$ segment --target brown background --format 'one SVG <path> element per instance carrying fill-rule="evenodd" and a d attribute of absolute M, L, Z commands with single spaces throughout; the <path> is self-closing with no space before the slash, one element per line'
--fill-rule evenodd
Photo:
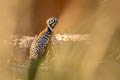
<path fill-rule="evenodd" d="M 59 18 L 59 17 L 63 10 L 65 6 L 65 4 L 67 0 L 36 0 L 26 1 L 22 0 L 20 1 L 19 1 L 18 5 L 19 9 L 18 7 L 19 10 L 16 11 L 17 15 L 16 13 L 17 17 L 15 18 L 17 19 L 15 34 L 33 35 L 38 34 L 45 28 L 46 24 L 46 19 L 48 19 L 50 17 L 55 17 Z"/>
<path fill-rule="evenodd" d="M 13 76 L 11 77 L 12 73 L 8 71 L 10 70 L 5 68 L 8 66 L 9 67 L 10 66 L 5 64 L 10 60 L 8 60 L 11 56 L 10 52 L 11 53 L 13 53 L 13 48 L 11 47 L 6 47 L 6 46 L 1 40 L 4 40 L 14 34 L 25 35 L 34 36 L 35 34 L 39 34 L 45 27 L 46 23 L 45 23 L 47 18 L 54 16 L 58 18 L 59 18 L 59 24 L 56 26 L 57 28 L 55 32 L 60 33 L 89 33 L 91 38 L 90 46 L 87 46 L 88 49 L 85 50 L 84 57 L 80 58 L 81 56 L 81 50 L 84 46 L 79 47 L 81 46 L 74 44 L 74 46 L 71 42 L 69 47 L 66 45 L 61 47 L 61 54 L 57 54 L 57 56 L 55 56 L 56 60 L 55 59 L 56 65 L 55 63 L 57 69 L 56 74 L 60 75 L 58 71 L 60 71 L 62 76 L 58 76 L 62 78 L 61 80 L 65 79 L 66 80 L 75 80 L 83 78 L 82 80 L 120 80 L 120 78 L 118 74 L 120 74 L 120 70 L 119 68 L 120 64 L 116 60 L 120 61 L 119 52 L 120 54 L 120 49 L 119 45 L 120 41 L 119 35 L 120 17 L 120 1 L 118 0 L 11 0 L 13 1 L 7 0 L 0 0 L 0 58 L 0 62 L 2 66 L 0 66 L 0 80 L 15 80 L 10 78 L 14 77 Z M 110 59 L 106 61 L 107 57 L 111 54 L 113 54 Z M 69 66 L 69 71 L 65 73 L 63 69 L 64 67 L 67 71 Z M 46 77 L 46 75 L 43 75 L 43 78 L 49 78 L 53 76 Z M 63 52 L 63 47 L 64 47 L 68 48 L 64 51 Z M 96 77 L 98 79 L 92 79 Z M 64 76 L 64 74 L 66 75 L 68 76 Z M 53 80 L 52 77 L 51 80 Z M 70 55 L 72 56 L 67 56 Z"/>

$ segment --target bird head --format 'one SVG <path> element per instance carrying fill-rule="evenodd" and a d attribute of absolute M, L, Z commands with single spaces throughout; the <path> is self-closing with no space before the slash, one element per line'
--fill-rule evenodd
<path fill-rule="evenodd" d="M 53 30 L 55 26 L 58 22 L 58 19 L 54 17 L 50 18 L 47 20 L 47 25 L 49 29 L 53 32 Z"/>

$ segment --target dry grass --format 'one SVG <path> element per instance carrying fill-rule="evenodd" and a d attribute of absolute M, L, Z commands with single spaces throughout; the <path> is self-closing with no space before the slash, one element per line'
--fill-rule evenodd
<path fill-rule="evenodd" d="M 54 55 L 54 60 L 53 65 L 50 65 L 50 70 L 46 71 L 38 71 L 38 73 L 37 80 L 68 80 L 66 79 L 73 80 L 119 80 L 119 77 L 120 78 L 118 74 L 120 74 L 119 67 L 118 68 L 119 64 L 119 54 L 119 31 L 120 11 L 119 0 L 72 0 L 68 2 L 70 3 L 65 3 L 66 6 L 62 9 L 61 9 L 59 13 L 58 12 L 54 13 L 56 16 L 59 16 L 59 23 L 56 27 L 55 33 L 73 33 L 71 34 L 77 33 L 82 34 L 87 33 L 91 35 L 91 40 L 92 38 L 90 45 L 87 45 L 83 43 L 85 42 L 77 43 L 79 42 L 72 43 L 74 42 L 69 42 L 65 44 L 62 44 L 60 49 L 56 50 L 57 52 L 55 56 Z M 14 71 L 12 75 L 10 71 L 9 70 L 9 66 L 7 63 L 11 57 L 11 56 L 13 52 L 13 48 L 9 46 L 7 48 L 1 41 L 6 39 L 11 35 L 15 33 L 20 34 L 29 35 L 32 31 L 35 33 L 39 33 L 39 28 L 34 27 L 34 23 L 36 26 L 39 22 L 38 17 L 41 18 L 41 17 L 34 13 L 31 4 L 33 2 L 20 2 L 19 0 L 15 0 L 11 2 L 7 0 L 7 1 L 4 2 L 0 1 L 1 2 L 0 9 L 1 13 L 0 14 L 0 27 L 0 46 L 0 63 L 1 67 L 0 72 L 0 80 L 16 80 L 16 79 L 19 75 L 14 74 Z M 39 20 L 45 19 L 43 21 L 49 16 L 53 16 L 52 13 L 47 13 L 51 15 L 48 16 L 44 11 L 43 12 L 42 14 L 46 14 L 45 17 Z M 52 6 L 51 9 L 54 12 L 54 9 L 58 11 L 60 7 L 54 8 L 56 6 Z M 39 7 L 36 12 L 37 13 L 39 13 Z M 37 21 L 37 23 L 34 22 L 32 23 L 33 20 Z M 44 8 L 40 8 L 42 9 L 40 11 L 45 10 Z M 31 15 L 31 14 L 38 16 L 36 17 Z M 46 4 L 45 6 L 41 6 L 46 8 Z M 28 13 L 25 13 L 27 9 Z M 26 5 L 21 5 L 23 3 Z M 110 53 L 112 57 L 109 56 Z M 31 30 L 31 26 L 32 24 L 32 28 Z M 26 74 L 26 72 L 23 73 Z"/>

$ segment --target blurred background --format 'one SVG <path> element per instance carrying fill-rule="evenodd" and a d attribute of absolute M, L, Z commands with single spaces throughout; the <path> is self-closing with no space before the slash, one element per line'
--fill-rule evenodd
<path fill-rule="evenodd" d="M 120 50 L 119 42 L 120 40 L 120 27 L 119 29 L 120 21 L 120 4 L 119 6 L 120 1 L 118 0 L 28 0 L 15 0 L 11 1 L 7 0 L 0 0 L 0 80 L 23 80 L 27 78 L 25 77 L 27 73 L 26 71 L 28 69 L 23 69 L 24 77 L 23 79 L 16 78 L 20 75 L 18 72 L 22 70 L 17 70 L 17 74 L 13 72 L 9 69 L 10 67 L 9 63 L 11 58 L 13 55 L 14 48 L 11 46 L 6 46 L 11 43 L 10 42 L 6 42 L 6 40 L 10 41 L 9 36 L 13 35 L 33 36 L 40 33 L 46 26 L 46 20 L 50 17 L 56 17 L 59 19 L 59 23 L 57 25 L 54 33 L 57 34 L 89 34 L 90 36 L 90 42 L 86 46 L 86 42 L 69 42 L 66 44 L 61 44 L 62 48 L 58 49 L 56 54 L 54 57 L 54 63 L 53 63 L 51 71 L 47 71 L 43 72 L 39 71 L 38 72 L 37 80 L 68 80 L 66 79 L 73 80 L 120 80 L 120 68 L 119 70 L 120 64 L 120 54 L 119 56 Z"/>

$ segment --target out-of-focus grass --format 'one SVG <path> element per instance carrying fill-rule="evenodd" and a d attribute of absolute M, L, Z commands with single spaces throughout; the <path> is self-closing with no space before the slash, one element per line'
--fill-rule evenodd
<path fill-rule="evenodd" d="M 115 36 L 115 34 L 119 28 L 119 24 L 120 18 L 119 14 L 120 14 L 119 0 L 71 0 L 68 5 L 66 2 L 66 6 L 59 19 L 59 23 L 56 27 L 55 33 L 73 33 L 71 34 L 78 33 L 89 33 L 91 36 L 91 40 L 90 45 L 87 45 L 83 42 L 68 42 L 64 44 L 61 44 L 61 47 L 56 50 L 57 52 L 53 58 L 52 66 L 50 63 L 48 70 L 43 70 L 39 69 L 36 79 L 39 80 L 68 80 L 66 79 L 73 80 L 119 80 L 119 77 L 120 78 L 118 74 L 120 74 L 119 67 L 119 63 L 115 62 L 118 60 L 119 62 L 119 36 Z M 23 8 L 16 6 L 20 3 L 15 0 L 11 2 L 8 1 L 4 2 L 0 1 L 1 2 L 0 9 L 1 10 L 0 17 L 0 27 L 0 49 L 0 66 L 1 64 L 0 73 L 0 80 L 16 80 L 21 75 L 18 69 L 15 70 L 18 72 L 11 72 L 11 70 L 9 70 L 10 66 L 8 64 L 13 52 L 12 50 L 13 50 L 12 46 L 5 47 L 7 46 L 2 43 L 2 41 L 8 38 L 8 36 L 13 34 L 16 27 L 16 25 L 21 25 L 18 27 L 21 27 L 19 32 L 18 28 L 18 33 L 22 32 L 22 34 L 26 34 L 29 30 L 32 31 L 29 26 L 32 22 L 30 14 L 31 10 L 30 9 L 30 5 L 26 5 L 22 6 L 27 8 L 24 10 L 28 10 L 29 14 L 28 16 L 18 15 L 14 15 L 20 12 L 24 12 Z M 25 71 L 23 75 L 25 79 L 26 73 L 25 69 L 22 70 Z M 109 55 L 113 56 L 108 59 L 107 59 Z M 19 16 L 23 18 L 22 19 L 18 19 L 18 17 Z M 22 24 L 23 20 L 27 21 L 23 23 Z M 22 2 L 26 4 L 28 2 Z M 119 33 L 116 34 L 119 35 Z M 18 10 L 21 9 L 20 11 Z M 112 55 L 110 54 L 113 53 Z M 115 58 L 116 60 L 113 59 Z"/>

